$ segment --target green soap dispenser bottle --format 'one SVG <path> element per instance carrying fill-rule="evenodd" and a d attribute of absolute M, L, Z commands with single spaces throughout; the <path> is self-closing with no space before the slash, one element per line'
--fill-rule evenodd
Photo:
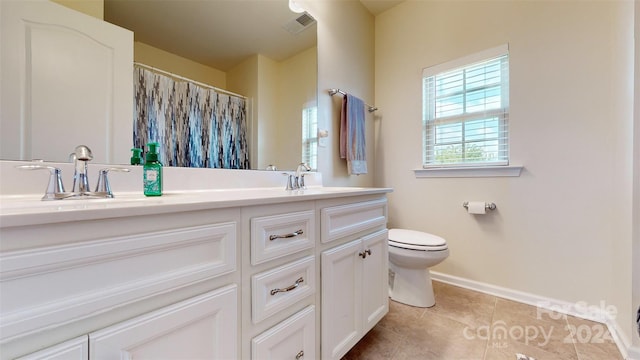
<path fill-rule="evenodd" d="M 162 165 L 158 160 L 158 155 L 157 151 L 160 144 L 153 142 L 147 144 L 149 149 L 146 155 L 146 160 L 143 167 L 143 179 L 144 195 L 149 196 L 161 196 L 163 187 L 162 174 Z"/>

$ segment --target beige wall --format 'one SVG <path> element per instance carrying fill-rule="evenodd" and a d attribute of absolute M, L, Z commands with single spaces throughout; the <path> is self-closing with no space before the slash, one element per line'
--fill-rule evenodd
<path fill-rule="evenodd" d="M 631 263 L 632 127 L 633 3 L 620 1 L 602 2 L 475 2 L 407 1 L 376 17 L 375 61 L 376 101 L 381 116 L 376 155 L 376 185 L 394 187 L 389 197 L 390 226 L 411 228 L 441 235 L 448 240 L 451 256 L 434 270 L 447 274 L 568 302 L 584 301 L 597 305 L 602 301 L 619 309 L 618 324 L 628 338 L 631 334 Z M 510 129 L 511 163 L 525 166 L 522 176 L 511 178 L 477 178 L 415 179 L 412 170 L 421 167 L 421 69 L 505 43 L 510 45 Z M 460 204 L 475 200 L 496 202 L 498 210 L 485 216 L 473 216 L 466 213 Z"/>
<path fill-rule="evenodd" d="M 278 129 L 277 125 L 278 121 L 278 96 L 277 92 L 278 72 L 278 63 L 262 55 L 258 55 L 258 112 L 255 114 L 258 131 L 260 135 L 258 140 L 260 152 L 258 159 L 257 168 L 263 169 L 268 165 L 274 163 L 277 158 L 277 140 Z"/>
<path fill-rule="evenodd" d="M 99 19 L 104 19 L 104 0 L 52 0 L 52 1 L 70 8 L 84 13 Z"/>
<path fill-rule="evenodd" d="M 180 76 L 206 84 L 222 89 L 227 89 L 226 73 L 217 69 L 198 63 L 186 58 L 179 56 L 140 42 L 134 42 L 134 61 L 166 71 Z"/>
<path fill-rule="evenodd" d="M 278 64 L 278 76 L 277 91 L 278 95 L 277 118 L 277 136 L 278 152 L 275 164 L 280 169 L 295 169 L 302 159 L 302 111 L 306 104 L 316 101 L 317 83 L 317 49 L 313 47 L 294 56 Z"/>
<path fill-rule="evenodd" d="M 327 91 L 331 88 L 339 88 L 361 98 L 367 103 L 372 104 L 374 95 L 374 18 L 359 1 L 341 1 L 329 0 L 315 1 L 305 0 L 303 7 L 317 20 L 318 52 L 318 114 L 319 128 L 329 130 L 328 145 L 318 149 L 319 157 L 318 166 L 326 186 L 373 186 L 373 174 L 375 170 L 374 147 L 374 129 L 377 123 L 373 115 L 367 113 L 366 139 L 367 143 L 368 175 L 351 176 L 347 175 L 346 162 L 339 158 L 338 142 L 339 136 L 339 117 L 341 100 L 340 96 L 329 96 Z"/>

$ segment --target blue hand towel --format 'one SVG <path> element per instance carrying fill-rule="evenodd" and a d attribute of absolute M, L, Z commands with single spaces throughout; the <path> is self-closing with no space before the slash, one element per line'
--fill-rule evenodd
<path fill-rule="evenodd" d="M 351 175 L 367 174 L 365 130 L 365 106 L 364 101 L 347 93 L 343 99 L 341 115 L 340 142 L 340 154 L 342 158 L 347 160 L 348 173 Z"/>

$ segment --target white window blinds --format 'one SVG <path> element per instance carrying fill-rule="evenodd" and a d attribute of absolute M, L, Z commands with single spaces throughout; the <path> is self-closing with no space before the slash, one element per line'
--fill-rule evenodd
<path fill-rule="evenodd" d="M 423 69 L 423 161 L 424 167 L 502 165 L 508 165 L 509 157 L 508 138 L 509 88 L 509 66 L 508 47 L 505 45 L 447 63 Z"/>
<path fill-rule="evenodd" d="M 314 102 L 306 105 L 302 112 L 302 162 L 307 164 L 312 169 L 317 169 L 318 134 L 317 118 L 317 106 Z"/>

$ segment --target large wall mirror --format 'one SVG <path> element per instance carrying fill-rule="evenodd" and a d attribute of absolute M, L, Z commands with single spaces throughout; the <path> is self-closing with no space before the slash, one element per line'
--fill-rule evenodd
<path fill-rule="evenodd" d="M 190 1 L 170 0 L 104 0 L 104 20 L 134 32 L 134 61 L 165 73 L 245 96 L 248 104 L 247 109 L 249 154 L 252 169 L 264 169 L 271 165 L 283 170 L 293 169 L 303 160 L 313 164 L 316 160 L 317 128 L 315 121 L 317 82 L 317 65 L 316 28 L 314 19 L 306 13 L 295 13 L 289 9 L 287 0 L 194 0 Z M 19 130 L 26 134 L 43 135 L 32 142 L 44 149 L 50 148 L 49 141 L 58 143 L 65 140 L 64 133 L 86 131 L 87 136 L 110 135 L 99 127 L 92 126 L 92 120 L 84 118 L 82 124 L 70 129 L 60 126 L 62 133 L 58 137 L 34 122 L 30 128 Z M 3 150 L 2 159 L 17 160 L 29 160 L 31 154 L 4 156 L 11 152 Z M 128 161 L 120 153 L 112 162 L 121 163 Z M 109 145 L 120 150 L 131 145 L 114 143 Z M 44 158 L 53 161 L 65 161 L 63 154 L 55 158 Z M 9 143 L 3 130 L 2 143 Z M 68 144 L 70 149 L 77 144 Z M 3 126 L 9 122 L 3 119 Z"/>

